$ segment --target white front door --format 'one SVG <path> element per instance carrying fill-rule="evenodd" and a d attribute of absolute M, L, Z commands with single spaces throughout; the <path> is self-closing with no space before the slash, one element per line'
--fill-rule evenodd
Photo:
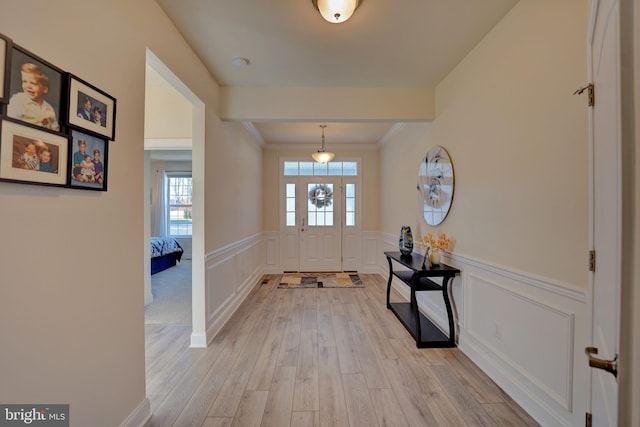
<path fill-rule="evenodd" d="M 616 360 L 619 350 L 619 326 L 621 271 L 620 265 L 621 253 L 621 144 L 620 39 L 620 18 L 619 0 L 590 0 L 591 14 L 589 28 L 589 74 L 595 89 L 595 104 L 591 110 L 590 131 L 592 162 L 592 201 L 592 247 L 595 252 L 595 271 L 592 275 L 591 303 L 592 307 L 592 346 L 597 348 L 597 354 L 590 355 L 603 361 Z M 618 398 L 618 378 L 606 370 L 591 368 L 591 404 L 592 426 L 617 426 Z"/>
<path fill-rule="evenodd" d="M 334 177 L 304 177 L 299 180 L 297 199 L 298 203 L 298 211 L 301 215 L 299 239 L 300 261 L 299 271 L 317 272 L 328 271 L 342 271 L 342 200 L 341 179 Z"/>

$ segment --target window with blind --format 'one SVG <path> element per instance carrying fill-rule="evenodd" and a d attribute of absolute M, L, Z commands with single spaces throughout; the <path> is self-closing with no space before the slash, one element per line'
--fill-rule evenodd
<path fill-rule="evenodd" d="M 167 178 L 167 211 L 168 231 L 170 236 L 175 237 L 190 237 L 192 234 L 192 179 L 191 175 L 169 175 Z"/>

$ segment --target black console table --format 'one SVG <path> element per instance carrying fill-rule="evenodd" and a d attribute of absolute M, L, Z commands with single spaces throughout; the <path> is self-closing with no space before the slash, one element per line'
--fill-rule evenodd
<path fill-rule="evenodd" d="M 389 276 L 387 288 L 387 308 L 393 312 L 416 340 L 417 348 L 430 348 L 455 347 L 455 329 L 453 313 L 449 295 L 451 281 L 461 270 L 443 264 L 422 268 L 423 255 L 418 254 L 402 255 L 399 251 L 384 252 L 389 265 Z M 449 327 L 449 336 L 444 333 L 419 311 L 415 293 L 419 291 L 441 291 L 447 311 Z M 411 293 L 410 302 L 390 302 L 390 293 L 393 276 L 398 278 L 410 287 Z M 410 269 L 394 271 L 393 266 L 394 262 Z M 430 280 L 434 277 L 442 277 L 442 285 Z"/>

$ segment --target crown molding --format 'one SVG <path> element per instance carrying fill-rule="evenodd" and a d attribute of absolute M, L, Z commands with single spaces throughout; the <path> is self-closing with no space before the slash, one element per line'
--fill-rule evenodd
<path fill-rule="evenodd" d="M 265 141 L 263 137 L 252 122 L 248 121 L 240 121 L 243 126 L 249 133 L 254 139 L 257 144 L 261 146 L 265 146 Z"/>

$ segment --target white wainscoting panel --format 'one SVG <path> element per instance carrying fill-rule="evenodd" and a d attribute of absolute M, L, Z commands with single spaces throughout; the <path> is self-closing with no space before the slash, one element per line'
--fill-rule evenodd
<path fill-rule="evenodd" d="M 348 271 L 360 271 L 362 247 L 362 243 L 361 234 L 357 228 L 353 227 L 343 227 L 342 246 L 342 262 L 343 270 Z"/>
<path fill-rule="evenodd" d="M 297 271 L 299 264 L 299 252 L 298 235 L 293 233 L 285 233 L 283 240 L 285 241 L 280 240 L 281 254 L 281 266 L 283 270 L 290 271 Z"/>
<path fill-rule="evenodd" d="M 207 254 L 205 258 L 205 299 L 207 342 L 210 342 L 239 306 L 249 293 L 262 277 L 263 265 L 262 235 L 256 235 Z"/>
<path fill-rule="evenodd" d="M 377 232 L 362 232 L 362 245 L 361 245 L 363 252 L 361 268 L 358 270 L 364 273 L 379 273 L 379 258 L 380 254 L 379 233 Z"/>
<path fill-rule="evenodd" d="M 212 322 L 224 308 L 228 306 L 229 301 L 235 296 L 235 290 L 237 286 L 235 257 L 232 255 L 219 259 L 217 263 L 211 264 L 207 263 L 206 268 L 206 303 L 207 323 Z"/>
<path fill-rule="evenodd" d="M 280 254 L 279 243 L 279 232 L 264 232 L 263 235 L 263 239 L 265 251 L 264 258 L 264 269 L 265 273 L 276 274 L 283 271 L 280 267 L 280 263 L 279 258 Z"/>
<path fill-rule="evenodd" d="M 485 346 L 490 348 L 512 367 L 567 411 L 571 411 L 572 401 L 572 364 L 575 315 L 547 303 L 513 291 L 503 284 L 490 281 L 475 274 L 468 274 L 467 279 L 468 289 L 466 295 L 469 301 L 474 301 L 466 306 L 466 332 Z"/>
<path fill-rule="evenodd" d="M 251 246 L 251 258 L 252 266 L 251 275 L 256 276 L 264 271 L 264 261 L 265 257 L 264 244 L 264 237 L 254 242 Z"/>

